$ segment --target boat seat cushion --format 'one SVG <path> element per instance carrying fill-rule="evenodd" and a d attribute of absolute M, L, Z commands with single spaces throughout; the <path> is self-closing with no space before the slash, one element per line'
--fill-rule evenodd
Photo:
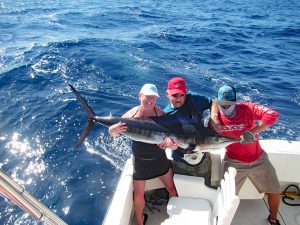
<path fill-rule="evenodd" d="M 174 225 L 187 223 L 190 225 L 197 224 L 201 224 L 205 225 L 207 224 L 211 224 L 211 218 L 212 210 L 209 202 L 205 199 L 194 198 L 186 197 L 172 197 L 169 201 L 167 208 L 167 213 L 169 214 L 170 218 L 165 221 L 164 225 L 170 224 Z"/>

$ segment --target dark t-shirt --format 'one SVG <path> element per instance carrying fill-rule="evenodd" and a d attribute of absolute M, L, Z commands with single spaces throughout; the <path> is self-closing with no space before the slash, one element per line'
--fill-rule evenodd
<path fill-rule="evenodd" d="M 196 131 L 201 129 L 204 125 L 203 118 L 203 112 L 206 110 L 210 109 L 210 108 L 212 104 L 212 100 L 209 98 L 201 95 L 195 92 L 189 92 L 186 97 L 186 101 L 185 101 L 184 105 L 179 108 L 172 108 L 171 104 L 168 104 L 164 110 L 168 115 L 177 115 L 181 122 L 183 131 L 188 130 L 190 131 L 192 125 Z M 186 161 L 182 159 L 184 153 L 185 154 L 187 150 L 185 150 L 181 148 L 180 148 L 175 151 L 172 151 L 172 154 L 173 160 L 178 161 L 184 162 Z"/>

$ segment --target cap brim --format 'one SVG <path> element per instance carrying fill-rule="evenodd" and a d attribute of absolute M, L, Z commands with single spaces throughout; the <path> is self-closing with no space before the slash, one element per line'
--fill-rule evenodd
<path fill-rule="evenodd" d="M 169 89 L 168 92 L 170 95 L 177 94 L 186 94 L 186 92 L 180 89 Z"/>
<path fill-rule="evenodd" d="M 157 93 L 153 92 L 142 92 L 139 94 L 142 94 L 146 96 L 153 96 L 160 97 Z"/>
<path fill-rule="evenodd" d="M 236 101 L 221 100 L 216 100 L 216 103 L 220 105 L 232 105 L 236 104 Z"/>

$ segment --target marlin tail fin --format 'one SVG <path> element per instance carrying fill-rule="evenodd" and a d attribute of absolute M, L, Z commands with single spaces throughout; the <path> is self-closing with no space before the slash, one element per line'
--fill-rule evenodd
<path fill-rule="evenodd" d="M 94 126 L 96 122 L 94 120 L 95 116 L 96 116 L 92 109 L 90 107 L 87 102 L 79 93 L 73 86 L 69 84 L 69 85 L 71 89 L 75 94 L 76 95 L 78 100 L 80 101 L 83 107 L 87 113 L 88 117 L 88 122 L 83 132 L 80 137 L 75 146 L 77 148 L 82 144 L 87 136 Z"/>

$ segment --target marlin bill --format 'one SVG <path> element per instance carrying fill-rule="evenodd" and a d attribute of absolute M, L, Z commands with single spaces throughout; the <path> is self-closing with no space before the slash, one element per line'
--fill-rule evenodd
<path fill-rule="evenodd" d="M 146 118 L 128 118 L 114 117 L 111 115 L 104 117 L 96 116 L 96 115 L 86 101 L 73 86 L 69 84 L 70 88 L 75 94 L 85 110 L 88 117 L 88 122 L 75 147 L 79 147 L 84 141 L 94 126 L 98 123 L 108 127 L 119 122 L 126 123 L 128 130 L 122 134 L 130 139 L 151 144 L 161 144 L 167 136 L 178 141 L 178 146 L 185 149 L 188 148 L 192 148 L 199 151 L 211 151 L 219 149 L 232 143 L 240 141 L 239 139 L 234 139 L 220 136 L 220 135 L 213 132 L 206 127 L 201 127 L 201 129 L 196 129 L 189 124 L 182 123 L 181 121 L 189 121 L 186 119 L 180 118 L 176 115 L 169 115 L 157 116 Z"/>

